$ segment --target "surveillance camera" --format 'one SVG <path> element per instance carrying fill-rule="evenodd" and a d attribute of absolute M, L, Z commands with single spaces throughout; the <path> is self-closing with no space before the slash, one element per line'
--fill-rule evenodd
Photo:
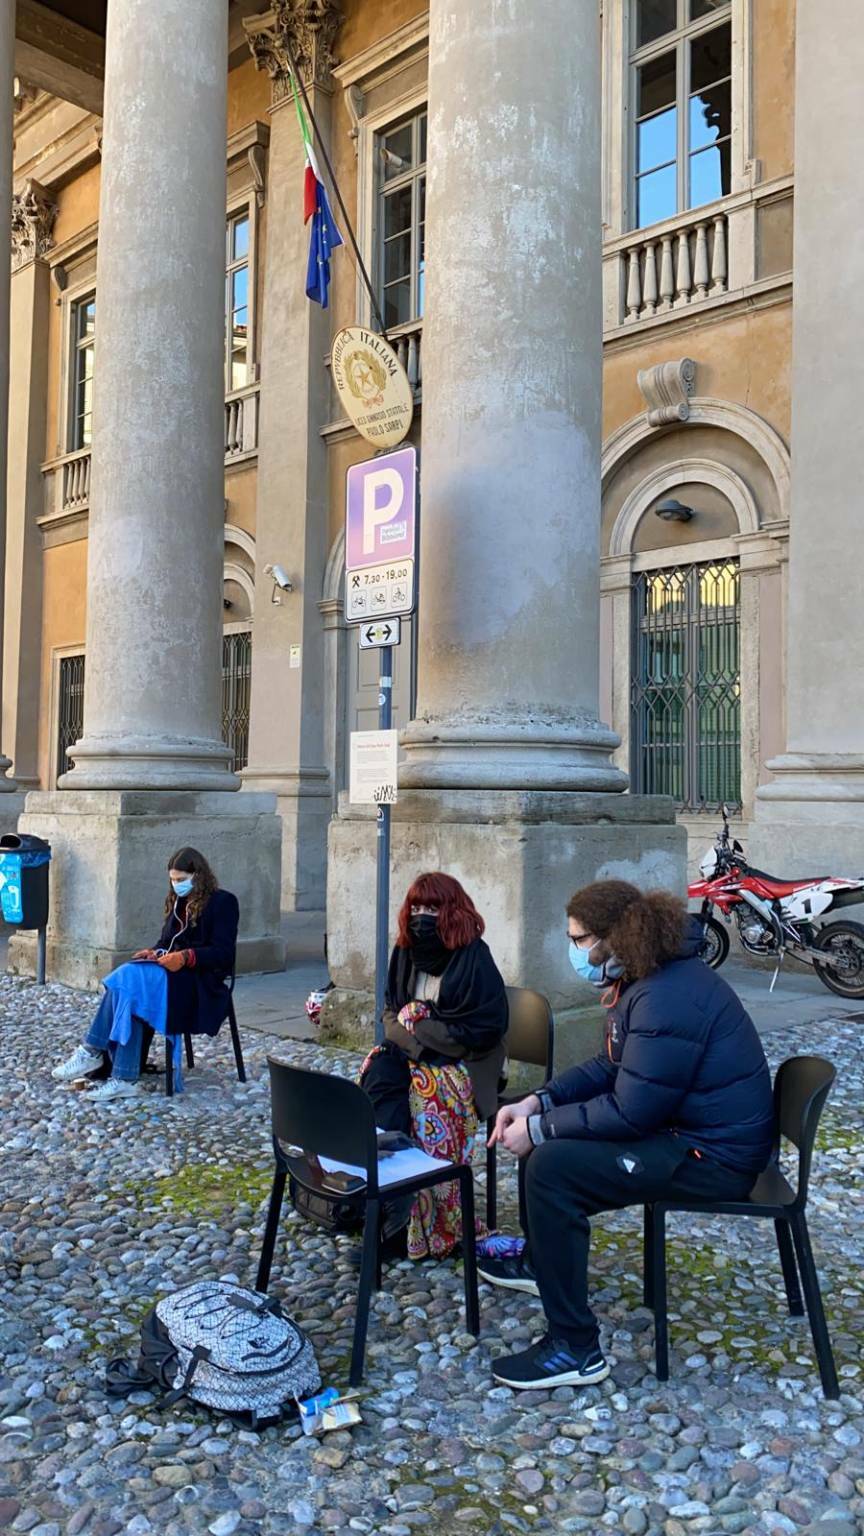
<path fill-rule="evenodd" d="M 293 583 L 281 565 L 277 563 L 265 565 L 265 573 L 271 575 L 276 585 L 281 589 L 285 591 L 293 591 Z"/>

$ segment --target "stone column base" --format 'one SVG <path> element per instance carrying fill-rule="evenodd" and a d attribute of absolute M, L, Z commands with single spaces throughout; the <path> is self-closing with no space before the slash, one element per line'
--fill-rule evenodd
<path fill-rule="evenodd" d="M 27 792 L 15 786 L 10 786 L 8 781 L 0 781 L 0 836 L 9 833 L 14 833 L 17 829 L 18 820 L 24 811 Z"/>
<path fill-rule="evenodd" d="M 851 754 L 818 754 L 788 753 L 766 765 L 776 775 L 773 782 L 759 787 L 755 802 L 755 814 L 746 850 L 752 864 L 788 878 L 830 874 L 858 876 L 864 874 L 864 757 Z"/>
<path fill-rule="evenodd" d="M 284 969 L 284 944 L 280 932 L 280 877 L 281 829 L 272 795 L 147 791 L 61 791 L 29 794 L 18 829 L 44 838 L 52 847 L 47 969 L 49 980 L 95 989 L 102 977 L 158 936 L 167 889 L 167 860 L 184 843 L 198 848 L 212 864 L 220 884 L 237 895 L 240 905 L 240 932 L 237 954 L 237 971 L 271 971 Z M 34 974 L 35 934 L 21 932 L 10 941 L 9 969 L 20 974 Z"/>
<path fill-rule="evenodd" d="M 598 878 L 620 878 L 646 888 L 663 886 L 683 894 L 686 888 L 686 834 L 676 824 L 673 802 L 663 797 L 532 791 L 466 791 L 411 790 L 403 792 L 392 814 L 390 925 L 393 936 L 397 912 L 412 881 L 423 871 L 442 870 L 461 880 L 487 922 L 486 937 L 507 984 L 533 987 L 547 995 L 556 1010 L 594 1001 L 597 994 L 577 981 L 568 962 L 565 905 L 575 889 Z M 376 835 L 375 810 L 349 806 L 343 796 L 329 833 L 327 922 L 330 974 L 337 987 L 371 990 L 374 976 Z"/>

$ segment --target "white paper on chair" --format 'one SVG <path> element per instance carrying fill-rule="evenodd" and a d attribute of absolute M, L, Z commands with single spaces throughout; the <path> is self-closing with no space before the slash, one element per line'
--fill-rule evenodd
<path fill-rule="evenodd" d="M 378 1187 L 383 1188 L 406 1179 L 442 1171 L 442 1167 L 453 1166 L 446 1160 L 432 1157 L 417 1146 L 398 1151 L 385 1158 L 378 1157 Z M 320 1165 L 327 1172 L 342 1171 L 365 1180 L 366 1176 L 365 1168 L 319 1156 Z"/>

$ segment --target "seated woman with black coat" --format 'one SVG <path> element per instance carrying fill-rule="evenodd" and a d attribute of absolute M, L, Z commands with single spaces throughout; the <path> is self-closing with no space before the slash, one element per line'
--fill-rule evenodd
<path fill-rule="evenodd" d="M 173 855 L 168 866 L 169 884 L 162 931 L 155 947 L 137 951 L 132 960 L 105 977 L 106 991 L 86 1038 L 67 1059 L 52 1070 L 55 1080 L 104 1079 L 85 1096 L 88 1105 L 103 1105 L 136 1095 L 147 1039 L 154 1029 L 175 1039 L 174 1065 L 179 1068 L 182 1033 L 216 1035 L 229 1010 L 230 993 L 226 982 L 234 972 L 239 913 L 236 896 L 219 888 L 215 876 L 203 854 L 187 846 Z"/>
<path fill-rule="evenodd" d="M 421 875 L 409 890 L 399 914 L 397 940 L 390 961 L 384 1018 L 386 1042 L 371 1053 L 361 1071 L 361 1083 L 374 1101 L 379 1128 L 409 1133 L 429 1154 L 463 1164 L 471 1159 L 479 1124 L 495 1112 L 505 1058 L 503 1042 L 509 1020 L 504 982 L 482 935 L 486 924 L 457 880 L 440 872 Z M 456 1184 L 424 1190 L 412 1207 L 408 1229 L 408 1254 L 414 1258 L 446 1256 L 462 1237 Z"/>

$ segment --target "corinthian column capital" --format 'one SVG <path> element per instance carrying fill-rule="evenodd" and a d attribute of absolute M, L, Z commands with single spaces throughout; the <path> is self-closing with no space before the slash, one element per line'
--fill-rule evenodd
<path fill-rule="evenodd" d="M 266 70 L 271 79 L 274 103 L 289 92 L 290 52 L 294 57 L 298 70 L 306 83 L 326 87 L 331 84 L 331 70 L 336 61 L 333 46 L 342 18 L 340 0 L 274 0 L 268 11 L 243 21 L 250 48 L 258 68 Z"/>
<path fill-rule="evenodd" d="M 17 271 L 28 262 L 45 256 L 53 244 L 52 232 L 57 212 L 57 204 L 37 181 L 28 180 L 13 194 L 11 226 L 12 270 Z"/>

